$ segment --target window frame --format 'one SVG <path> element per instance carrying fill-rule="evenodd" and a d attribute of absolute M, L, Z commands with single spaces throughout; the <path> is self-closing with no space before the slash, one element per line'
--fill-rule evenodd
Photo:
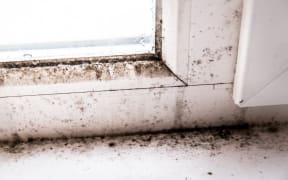
<path fill-rule="evenodd" d="M 174 26 L 181 30 L 183 21 L 163 21 L 163 8 L 163 4 L 170 4 L 172 9 L 177 2 L 177 10 L 172 12 L 181 13 L 179 8 L 187 1 L 183 0 L 173 0 L 172 2 L 163 0 L 156 0 L 155 54 L 148 53 L 142 54 L 123 55 L 95 57 L 69 58 L 55 59 L 22 61 L 12 62 L 0 62 L 0 98 L 47 95 L 55 94 L 80 93 L 87 92 L 110 91 L 132 89 L 178 87 L 187 86 L 187 84 L 178 73 L 188 73 L 180 69 L 170 66 L 169 62 L 174 61 L 178 64 L 185 64 L 186 59 L 178 59 L 173 56 L 164 59 L 162 52 L 168 52 L 166 46 L 162 46 L 163 42 L 171 48 L 180 49 L 176 47 L 183 42 L 179 42 L 175 44 L 167 40 L 171 39 L 169 33 L 167 37 L 163 37 L 164 30 L 175 29 Z M 79 76 L 85 76 L 80 82 L 74 82 L 72 77 L 69 76 L 60 83 L 56 83 L 52 80 L 48 83 L 41 77 L 47 68 L 56 72 L 65 71 L 66 74 L 74 74 L 74 70 L 78 68 L 81 72 L 77 72 Z M 113 76 L 113 68 L 115 71 L 115 66 L 125 66 L 125 76 L 113 77 L 106 79 L 102 77 L 98 78 L 99 74 L 105 76 Z M 87 69 L 92 69 L 96 66 L 105 67 L 97 71 L 94 79 L 85 78 L 86 71 L 81 67 L 88 65 Z M 3 76 L 6 72 L 11 73 L 7 76 L 12 77 L 12 83 L 7 82 Z M 189 41 L 188 34 L 181 34 L 181 40 Z M 172 38 L 178 35 L 178 31 L 174 31 Z M 20 79 L 29 79 L 27 84 Z M 5 73 L 1 74 L 2 69 Z M 181 53 L 181 50 L 175 53 Z M 63 66 L 66 68 L 64 71 Z M 22 73 L 24 77 L 21 77 Z"/>
<path fill-rule="evenodd" d="M 65 57 L 61 58 L 55 57 L 50 58 L 36 59 L 32 58 L 27 60 L 25 58 L 23 59 L 7 61 L 0 62 L 0 68 L 4 67 L 8 68 L 9 67 L 26 67 L 31 66 L 31 67 L 52 65 L 65 64 L 69 64 L 73 65 L 85 63 L 102 62 L 108 62 L 109 60 L 113 61 L 117 60 L 118 61 L 123 61 L 123 60 L 127 61 L 144 60 L 142 59 L 151 60 L 160 60 L 162 56 L 162 4 L 162 0 L 155 0 L 156 4 L 155 11 L 155 35 L 154 46 L 155 50 L 154 53 L 144 53 L 134 54 L 134 53 L 121 55 L 93 56 L 95 55 L 90 56 L 74 57 Z"/>

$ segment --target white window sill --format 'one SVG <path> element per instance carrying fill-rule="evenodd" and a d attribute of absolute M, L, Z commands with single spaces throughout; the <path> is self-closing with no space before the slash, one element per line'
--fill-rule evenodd
<path fill-rule="evenodd" d="M 0 180 L 31 180 L 48 179 L 61 180 L 66 179 L 73 180 L 86 179 L 84 180 L 107 179 L 158 179 L 189 180 L 196 179 L 200 180 L 205 179 L 251 179 L 255 180 L 270 179 L 287 179 L 288 143 L 288 131 L 287 126 L 282 126 L 278 128 L 261 128 L 233 130 L 225 130 L 200 131 L 177 134 L 169 134 L 117 137 L 60 140 L 52 141 L 36 141 L 25 144 L 16 144 L 8 146 L 0 145 Z"/>
<path fill-rule="evenodd" d="M 184 85 L 181 81 L 177 79 L 161 61 L 132 61 L 130 62 L 117 62 L 97 63 L 74 65 L 64 65 L 37 67 L 4 68 L 0 69 L 1 78 L 0 97 L 30 96 L 39 95 L 56 94 L 75 93 L 86 92 L 109 91 L 114 90 L 135 89 L 182 86 Z"/>

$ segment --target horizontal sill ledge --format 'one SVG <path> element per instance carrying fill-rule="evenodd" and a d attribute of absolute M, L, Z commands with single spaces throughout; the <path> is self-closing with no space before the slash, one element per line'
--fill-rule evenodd
<path fill-rule="evenodd" d="M 171 72 L 163 62 L 159 61 L 143 60 L 145 61 L 131 61 L 109 62 L 102 63 L 98 62 L 78 64 L 77 65 L 61 64 L 53 66 L 29 67 L 7 68 L 4 67 L 0 68 L 0 98 L 11 97 L 28 96 L 43 95 L 56 94 L 75 93 L 113 90 L 130 89 L 155 88 L 166 87 L 183 86 L 184 84 L 176 77 Z"/>

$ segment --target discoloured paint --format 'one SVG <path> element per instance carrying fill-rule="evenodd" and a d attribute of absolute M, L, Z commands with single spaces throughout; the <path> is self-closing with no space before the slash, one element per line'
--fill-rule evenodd
<path fill-rule="evenodd" d="M 62 138 L 118 134 L 134 133 L 141 132 L 152 132 L 173 129 L 219 126 L 226 125 L 233 125 L 246 123 L 255 124 L 260 124 L 271 121 L 271 115 L 274 122 L 285 121 L 287 116 L 286 109 L 282 108 L 283 112 L 281 114 L 278 108 L 265 110 L 268 113 L 263 117 L 258 115 L 263 111 L 263 109 L 245 111 L 238 108 L 233 102 L 231 96 L 232 85 L 219 84 L 219 85 L 194 86 L 166 88 L 155 88 L 113 91 L 48 95 L 36 96 L 13 97 L 0 99 L 0 120 L 3 125 L 0 129 L 0 140 L 17 140 L 26 141 L 32 138 Z"/>
<path fill-rule="evenodd" d="M 234 105 L 230 96 L 230 92 L 225 89 L 231 89 L 232 85 L 219 85 L 216 87 L 210 86 L 192 87 L 157 88 L 151 89 L 128 90 L 82 93 L 20 97 L 0 98 L 0 115 L 1 123 L 6 125 L 1 127 L 0 136 L 0 140 L 13 139 L 13 134 L 17 133 L 20 138 L 25 141 L 31 138 L 44 137 L 72 137 L 87 136 L 109 134 L 119 134 L 135 132 L 140 132 L 165 130 L 182 127 L 183 128 L 190 128 L 202 126 L 222 125 L 225 123 L 236 124 L 241 116 L 236 118 L 235 115 L 240 114 L 241 110 Z M 211 109 L 205 113 L 200 113 L 207 109 Z"/>
<path fill-rule="evenodd" d="M 115 62 L 98 63 L 100 62 L 78 64 L 78 65 L 61 64 L 54 66 L 45 66 L 8 68 L 0 68 L 1 79 L 0 90 L 0 97 L 3 98 L 9 97 L 30 96 L 54 94 L 59 94 L 91 92 L 98 92 L 107 91 L 139 89 L 171 87 L 177 87 L 184 86 L 183 82 L 172 73 L 162 61 L 119 61 Z"/>
<path fill-rule="evenodd" d="M 111 63 L 127 61 L 159 61 L 159 58 L 154 55 L 156 54 L 136 54 L 134 55 L 124 55 L 108 56 L 88 57 L 68 58 L 55 59 L 37 60 L 22 61 L 4 62 L 0 62 L 0 67 L 3 68 L 12 68 L 31 67 L 44 67 L 48 66 L 67 65 L 77 65 L 85 63 L 89 64 L 94 63 Z"/>
<path fill-rule="evenodd" d="M 190 131 L 175 132 L 156 134 L 132 135 L 116 137 L 102 137 L 69 139 L 47 140 L 36 140 L 26 143 L 0 144 L 0 176 L 1 180 L 27 179 L 28 177 L 32 180 L 47 178 L 60 179 L 79 179 L 83 178 L 88 179 L 116 179 L 161 179 L 164 177 L 166 179 L 188 180 L 195 179 L 256 179 L 286 179 L 287 175 L 287 161 L 288 143 L 287 124 L 279 124 L 271 129 L 271 126 L 257 127 L 242 126 L 242 127 L 227 128 L 201 129 Z M 49 172 L 49 177 L 45 176 Z"/>
<path fill-rule="evenodd" d="M 162 14 L 162 0 L 156 0 L 156 29 L 155 34 L 156 32 L 155 38 L 156 36 L 155 43 L 155 50 L 156 58 L 157 56 L 160 60 L 162 57 L 162 49 L 161 51 L 162 45 L 162 25 L 163 21 Z"/>
<path fill-rule="evenodd" d="M 164 133 L 142 134 L 135 135 L 113 136 L 88 137 L 84 138 L 60 139 L 53 140 L 45 139 L 36 139 L 26 142 L 22 142 L 17 139 L 11 142 L 0 142 L 0 153 L 6 152 L 10 154 L 22 154 L 28 155 L 38 147 L 44 146 L 40 151 L 49 151 L 52 149 L 56 150 L 58 148 L 62 149 L 66 148 L 76 152 L 84 152 L 89 150 L 93 146 L 101 144 L 109 148 L 122 147 L 126 147 L 130 148 L 137 147 L 152 147 L 154 146 L 159 147 L 163 146 L 166 148 L 174 148 L 183 146 L 186 147 L 214 150 L 221 150 L 223 145 L 226 146 L 230 143 L 233 144 L 237 144 L 236 148 L 243 148 L 249 146 L 250 141 L 253 139 L 253 143 L 262 144 L 262 148 L 265 148 L 265 139 L 255 139 L 264 133 L 274 136 L 280 135 L 288 124 L 279 124 L 267 124 L 263 126 L 255 126 L 241 125 L 228 127 L 228 126 L 212 128 L 208 128 L 185 130 L 172 131 Z M 73 146 L 80 147 L 76 149 Z"/>
<path fill-rule="evenodd" d="M 192 81 L 197 81 L 202 79 L 203 77 L 201 76 L 210 76 L 210 80 L 205 81 L 207 82 L 202 81 L 204 82 L 202 83 L 212 83 L 209 81 L 215 79 L 213 78 L 217 78 L 220 76 L 218 74 L 214 74 L 215 72 L 209 70 L 209 66 L 212 66 L 220 61 L 221 61 L 223 56 L 230 57 L 232 56 L 233 46 L 229 46 L 225 47 L 222 47 L 218 49 L 214 50 L 212 50 L 209 48 L 204 48 L 202 51 L 203 54 L 202 55 L 200 59 L 194 60 L 190 63 L 191 68 L 190 75 Z"/>
<path fill-rule="evenodd" d="M 158 78 L 172 76 L 172 75 L 163 63 L 159 61 L 124 61 L 126 62 L 103 63 L 95 63 L 75 65 L 63 65 L 40 67 L 32 67 L 10 68 L 0 68 L 1 80 L 1 86 L 37 85 L 44 84 L 70 83 L 88 81 L 107 81 L 123 79 L 139 78 L 143 78 L 147 77 L 151 78 L 158 77 Z"/>
<path fill-rule="evenodd" d="M 51 62 L 41 61 L 6 63 L 0 63 L 0 120 L 0 140 L 21 140 L 26 141 L 32 138 L 44 137 L 48 138 L 89 136 L 111 134 L 121 134 L 139 132 L 150 132 L 181 128 L 191 128 L 241 124 L 246 122 L 259 124 L 272 121 L 287 121 L 287 106 L 241 109 L 235 106 L 232 100 L 232 86 L 236 57 L 242 0 L 224 1 L 197 0 L 189 1 L 183 0 L 181 5 L 191 5 L 192 10 L 185 6 L 185 13 L 180 16 L 191 13 L 190 32 L 185 28 L 188 24 L 183 25 L 181 32 L 189 35 L 189 42 L 180 47 L 181 54 L 179 59 L 177 55 L 171 57 L 176 64 L 171 70 L 178 76 L 177 70 L 181 70 L 185 82 L 189 82 L 190 87 L 177 79 L 161 61 L 155 61 L 155 55 L 137 56 L 133 55 L 126 57 L 121 56 L 109 57 L 56 60 Z M 186 39 L 182 36 L 180 40 Z M 173 1 L 177 3 L 181 1 Z"/>
<path fill-rule="evenodd" d="M 168 89 L 166 88 L 160 88 L 158 89 L 151 89 L 131 91 L 113 91 L 88 93 L 51 95 L 15 98 L 8 98 L 0 99 L 0 109 L 1 123 L 6 124 L 1 128 L 0 137 L 2 140 L 7 139 L 13 139 L 13 134 L 17 133 L 22 140 L 26 140 L 30 138 L 45 137 L 62 137 L 85 136 L 109 134 L 118 134 L 130 132 L 137 132 L 155 130 L 169 129 L 173 127 L 173 113 L 175 104 L 174 97 L 177 93 L 177 88 Z"/>
<path fill-rule="evenodd" d="M 183 0 L 179 1 L 168 1 L 164 3 L 163 10 L 164 14 L 163 31 L 163 59 L 174 73 L 189 85 L 213 84 L 222 83 L 232 83 L 234 75 L 238 46 L 238 41 L 240 32 L 240 28 L 242 7 L 242 0 L 236 0 L 230 1 L 222 0 L 218 1 L 204 0 Z"/>
<path fill-rule="evenodd" d="M 229 1 L 223 0 L 219 1 L 201 0 L 194 0 L 192 4 L 191 16 L 189 60 L 189 85 L 222 83 L 232 83 L 233 81 L 234 72 L 236 61 L 240 28 L 242 7 L 242 0 L 237 0 Z"/>

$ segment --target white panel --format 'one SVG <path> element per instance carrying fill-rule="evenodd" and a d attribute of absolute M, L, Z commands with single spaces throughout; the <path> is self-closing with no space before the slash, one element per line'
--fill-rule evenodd
<path fill-rule="evenodd" d="M 287 93 L 288 91 L 288 86 L 286 85 L 288 78 L 287 67 L 288 69 L 288 39 L 287 35 L 288 29 L 288 24 L 285 20 L 288 15 L 288 1 L 284 0 L 249 0 L 245 1 L 242 26 L 236 77 L 235 90 L 234 94 L 235 102 L 241 106 L 254 106 L 267 105 L 288 104 L 288 98 Z"/>
<path fill-rule="evenodd" d="M 233 83 L 234 69 L 236 60 L 238 45 L 238 41 L 240 29 L 242 6 L 242 0 L 192 0 L 192 7 L 190 17 L 190 35 L 189 54 L 186 55 L 189 56 L 189 85 L 224 83 Z"/>
<path fill-rule="evenodd" d="M 163 60 L 172 71 L 181 79 L 186 82 L 188 81 L 188 71 L 189 63 L 188 65 L 189 57 L 189 39 L 191 6 L 192 0 L 173 0 L 167 1 L 164 0 L 162 4 L 163 31 L 162 33 L 163 37 L 162 48 L 162 52 Z"/>
<path fill-rule="evenodd" d="M 222 85 L 212 86 L 200 86 L 165 88 L 141 89 L 98 92 L 50 95 L 18 97 L 0 98 L 0 140 L 14 139 L 15 140 L 42 137 L 60 137 L 83 136 L 111 134 L 129 133 L 165 130 L 176 128 L 191 128 L 218 125 L 237 124 L 241 118 L 241 110 L 234 105 L 231 96 L 231 91 L 232 85 Z"/>
<path fill-rule="evenodd" d="M 281 74 L 281 76 L 274 80 L 274 79 L 266 86 L 245 104 L 245 106 L 253 106 L 274 105 L 283 105 L 288 103 L 288 91 L 287 84 L 284 82 L 288 82 L 288 71 L 287 71 L 283 74 Z"/>
<path fill-rule="evenodd" d="M 242 4 L 242 0 L 232 0 L 234 1 L 220 0 L 216 1 L 210 0 L 173 0 L 167 1 L 163 0 L 163 59 L 175 74 L 190 85 L 225 83 L 233 83 L 234 67 L 235 65 L 240 27 Z"/>

